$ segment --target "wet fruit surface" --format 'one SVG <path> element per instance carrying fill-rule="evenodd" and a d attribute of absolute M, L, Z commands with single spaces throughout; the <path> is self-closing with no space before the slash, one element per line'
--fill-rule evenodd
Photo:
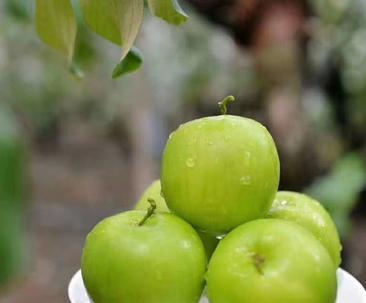
<path fill-rule="evenodd" d="M 144 303 L 148 302 L 155 303 L 176 303 L 197 302 L 201 295 L 203 287 L 207 260 L 201 240 L 193 228 L 189 224 L 172 214 L 155 213 L 140 226 L 139 224 L 146 213 L 142 211 L 129 211 L 107 219 L 98 224 L 88 236 L 84 249 L 82 260 L 82 274 L 88 292 L 95 303 L 116 303 L 125 302 Z"/>
<path fill-rule="evenodd" d="M 223 234 L 242 223 L 264 216 L 267 212 L 278 188 L 279 176 L 279 161 L 275 145 L 270 135 L 264 126 L 253 120 L 231 115 L 220 115 L 222 116 L 204 118 L 192 121 L 183 125 L 170 136 L 163 155 L 161 177 L 163 193 L 168 206 L 171 210 L 199 229 L 215 234 Z"/>
<path fill-rule="evenodd" d="M 330 257 L 326 250 L 312 234 L 297 224 L 277 219 L 262 219 L 245 224 L 237 228 L 230 233 L 221 241 L 210 262 L 207 276 L 208 294 L 211 303 L 237 303 L 241 302 L 250 303 L 331 303 L 335 302 L 337 288 L 336 275 L 336 270 Z"/>
<path fill-rule="evenodd" d="M 277 194 L 268 216 L 272 218 L 276 218 L 288 220 L 297 223 L 311 232 L 324 246 L 328 251 L 337 269 L 341 262 L 341 249 L 342 249 L 339 236 L 335 225 L 330 216 L 321 204 L 315 200 L 303 194 L 293 192 L 279 191 Z"/>
<path fill-rule="evenodd" d="M 169 208 L 168 208 L 164 199 L 161 195 L 161 185 L 160 180 L 155 180 L 145 191 L 137 203 L 134 209 L 147 211 L 149 204 L 148 199 L 153 199 L 156 203 L 157 209 L 155 210 L 162 212 L 170 212 Z M 208 260 L 210 258 L 219 242 L 219 240 L 214 236 L 201 231 L 197 231 L 197 232 L 201 239 L 205 249 Z"/>

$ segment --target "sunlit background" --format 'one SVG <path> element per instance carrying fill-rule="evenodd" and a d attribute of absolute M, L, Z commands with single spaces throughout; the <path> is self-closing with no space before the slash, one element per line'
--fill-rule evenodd
<path fill-rule="evenodd" d="M 195 0 L 185 1 L 191 18 L 186 24 L 177 28 L 147 14 L 137 44 L 144 54 L 144 65 L 140 71 L 117 80 L 111 80 L 111 72 L 119 57 L 119 48 L 96 36 L 82 25 L 78 37 L 77 60 L 86 75 L 83 80 L 76 79 L 67 69 L 63 58 L 40 42 L 34 30 L 32 1 L 5 0 L 0 3 L 0 293 L 0 303 L 67 303 L 66 289 L 69 279 L 80 266 L 81 249 L 87 233 L 101 218 L 131 208 L 145 187 L 158 177 L 161 154 L 168 136 L 179 124 L 197 117 L 219 114 L 217 102 L 230 93 L 237 97 L 237 102 L 230 107 L 230 112 L 257 119 L 269 128 L 275 139 L 281 158 L 281 189 L 303 191 L 320 200 L 333 216 L 343 240 L 343 266 L 366 286 L 366 163 L 366 0 L 274 0 L 270 1 L 250 0 L 223 1 Z"/>

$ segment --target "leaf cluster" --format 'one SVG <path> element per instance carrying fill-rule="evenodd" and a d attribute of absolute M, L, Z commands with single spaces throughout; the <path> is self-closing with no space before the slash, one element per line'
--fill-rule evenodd
<path fill-rule="evenodd" d="M 113 43 L 121 46 L 121 56 L 120 61 L 115 68 L 113 72 L 113 78 L 135 71 L 140 67 L 143 61 L 142 54 L 134 45 L 137 36 L 142 24 L 144 12 L 144 0 L 79 0 L 75 1 L 67 0 L 36 0 L 36 6 L 35 12 L 36 20 L 36 27 L 38 34 L 42 41 L 53 48 L 58 50 L 66 56 L 71 71 L 78 76 L 83 75 L 74 62 L 75 44 L 78 29 L 77 14 L 81 13 L 83 22 L 94 32 Z M 187 20 L 187 16 L 176 0 L 148 0 L 147 2 L 152 14 L 174 25 L 179 25 Z"/>

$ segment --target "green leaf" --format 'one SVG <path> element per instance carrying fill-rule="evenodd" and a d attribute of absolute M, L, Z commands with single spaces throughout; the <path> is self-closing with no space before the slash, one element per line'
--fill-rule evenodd
<path fill-rule="evenodd" d="M 127 55 L 115 68 L 113 72 L 113 78 L 115 79 L 125 74 L 133 72 L 140 68 L 141 64 L 142 66 L 143 58 L 141 52 L 136 48 L 134 46 Z"/>
<path fill-rule="evenodd" d="M 328 175 L 323 176 L 318 179 L 309 187 L 305 190 L 308 194 L 321 202 L 328 210 L 334 219 L 340 233 L 343 236 L 347 235 L 350 224 L 350 214 L 355 206 L 360 194 L 360 193 L 366 184 L 366 171 L 364 161 L 361 155 L 354 153 L 349 153 L 337 161 Z"/>
<path fill-rule="evenodd" d="M 188 16 L 183 10 L 178 3 L 177 0 L 148 0 L 148 4 L 151 11 L 154 15 L 170 23 L 177 25 L 184 23 L 188 18 Z"/>
<path fill-rule="evenodd" d="M 81 6 L 85 20 L 89 27 L 104 38 L 114 43 L 122 46 L 121 62 L 126 57 L 133 45 L 140 28 L 143 18 L 144 4 L 143 0 L 81 0 Z"/>
<path fill-rule="evenodd" d="M 71 74 L 75 76 L 76 79 L 80 80 L 84 78 L 84 74 L 81 68 L 74 62 L 71 65 L 69 71 L 70 69 Z"/>
<path fill-rule="evenodd" d="M 74 47 L 77 29 L 77 24 L 74 12 L 70 0 L 36 0 L 36 27 L 39 37 L 48 45 L 64 53 L 71 63 L 74 51 Z"/>

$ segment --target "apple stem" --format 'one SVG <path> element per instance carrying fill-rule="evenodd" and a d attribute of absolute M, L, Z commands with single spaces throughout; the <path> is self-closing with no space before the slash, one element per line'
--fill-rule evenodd
<path fill-rule="evenodd" d="M 228 96 L 224 99 L 222 101 L 218 102 L 219 107 L 222 115 L 226 115 L 227 113 L 227 108 L 228 104 L 235 101 L 235 96 L 234 98 L 231 94 L 230 96 Z"/>
<path fill-rule="evenodd" d="M 258 254 L 255 254 L 252 256 L 253 262 L 258 272 L 262 275 L 264 275 L 263 268 L 263 266 L 265 262 L 265 258 L 262 256 Z"/>
<path fill-rule="evenodd" d="M 141 226 L 152 216 L 155 211 L 157 207 L 156 203 L 154 199 L 149 198 L 147 199 L 150 204 L 150 206 L 147 211 L 146 215 L 144 217 L 139 223 L 138 225 Z"/>

